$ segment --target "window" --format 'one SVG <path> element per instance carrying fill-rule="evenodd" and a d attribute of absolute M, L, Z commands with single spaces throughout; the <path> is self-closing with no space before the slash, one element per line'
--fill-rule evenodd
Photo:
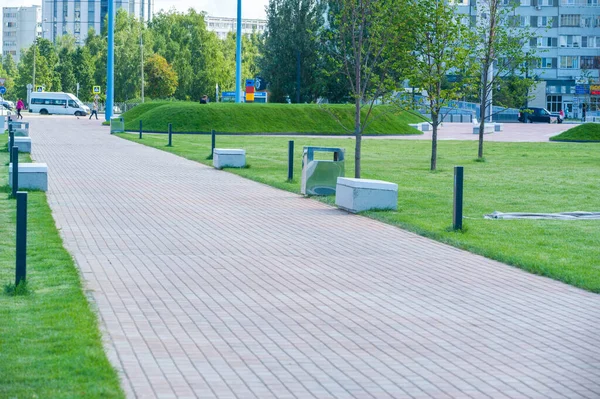
<path fill-rule="evenodd" d="M 580 61 L 581 69 L 596 69 L 600 68 L 600 56 L 582 56 Z"/>
<path fill-rule="evenodd" d="M 595 47 L 596 39 L 596 37 L 592 36 L 583 36 L 581 39 L 581 47 L 588 48 L 588 47 L 591 48 Z"/>
<path fill-rule="evenodd" d="M 551 27 L 553 19 L 552 17 L 544 16 L 540 16 L 542 17 L 538 17 L 538 27 Z"/>
<path fill-rule="evenodd" d="M 562 16 L 561 14 L 560 25 L 563 27 L 567 27 L 569 26 L 574 27 L 578 27 L 580 26 L 580 22 L 581 16 L 578 14 L 563 14 Z"/>
<path fill-rule="evenodd" d="M 571 35 L 560 35 L 559 38 L 560 47 L 580 47 L 581 43 L 581 36 Z"/>
<path fill-rule="evenodd" d="M 548 96 L 547 97 L 547 107 L 548 111 L 553 112 L 559 112 L 562 108 L 562 96 L 556 95 L 550 95 Z"/>
<path fill-rule="evenodd" d="M 592 27 L 593 20 L 591 16 L 581 17 L 581 27 Z"/>
<path fill-rule="evenodd" d="M 530 6 L 531 4 L 531 0 L 520 0 L 520 5 L 523 6 Z"/>
<path fill-rule="evenodd" d="M 560 68 L 565 69 L 578 69 L 578 57 L 574 56 L 561 56 L 560 59 Z"/>
<path fill-rule="evenodd" d="M 547 37 L 538 37 L 537 40 L 537 47 L 540 48 L 552 48 L 557 47 L 557 38 Z"/>
<path fill-rule="evenodd" d="M 553 68 L 553 58 L 540 58 L 538 63 L 538 67 L 544 69 L 549 69 Z"/>

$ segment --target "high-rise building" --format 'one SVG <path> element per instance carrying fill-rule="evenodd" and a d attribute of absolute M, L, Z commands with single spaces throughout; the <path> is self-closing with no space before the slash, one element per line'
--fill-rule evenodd
<path fill-rule="evenodd" d="M 537 37 L 524 47 L 523 52 L 534 51 L 539 60 L 531 72 L 540 80 L 533 92 L 533 97 L 529 102 L 528 106 L 543 107 L 553 112 L 564 110 L 569 116 L 580 117 L 583 103 L 587 104 L 588 111 L 600 111 L 600 83 L 599 79 L 600 63 L 600 0 L 520 0 L 514 14 L 518 17 L 520 26 L 529 27 Z M 459 12 L 476 17 L 476 0 L 458 0 Z M 503 4 L 510 6 L 514 4 L 514 0 L 503 0 Z"/>
<path fill-rule="evenodd" d="M 21 50 L 30 47 L 37 37 L 41 37 L 41 15 L 42 17 L 41 6 L 35 6 L 28 7 L 2 7 L 2 55 L 10 54 L 17 63 L 19 61 Z"/>
<path fill-rule="evenodd" d="M 52 41 L 55 41 L 57 37 L 67 34 L 73 35 L 78 44 L 82 44 L 87 36 L 89 29 L 93 29 L 96 33 L 100 33 L 104 27 L 108 10 L 108 0 L 43 0 L 43 19 L 42 23 L 43 31 L 43 37 Z M 151 20 L 154 4 L 154 0 L 115 0 L 115 12 L 119 9 L 124 9 L 129 13 L 139 19 L 147 21 Z"/>
<path fill-rule="evenodd" d="M 222 39 L 226 38 L 229 32 L 236 32 L 237 28 L 237 18 L 207 16 L 205 19 L 207 29 L 216 33 L 218 37 Z M 254 32 L 261 33 L 265 31 L 267 25 L 267 21 L 262 19 L 242 19 L 242 34 L 250 34 Z"/>

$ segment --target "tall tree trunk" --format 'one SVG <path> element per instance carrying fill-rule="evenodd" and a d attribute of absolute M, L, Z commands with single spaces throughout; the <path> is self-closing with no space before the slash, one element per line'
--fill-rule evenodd
<path fill-rule="evenodd" d="M 360 178 L 361 164 L 361 142 L 362 138 L 361 131 L 361 117 L 360 112 L 361 108 L 360 103 L 360 98 L 357 97 L 355 101 L 355 178 Z"/>
<path fill-rule="evenodd" d="M 488 62 L 484 62 L 482 74 L 482 88 L 480 110 L 479 133 L 478 155 L 478 159 L 483 159 L 483 137 L 485 125 L 485 118 L 487 105 L 488 91 L 488 76 L 489 64 Z"/>
<path fill-rule="evenodd" d="M 432 171 L 436 170 L 437 164 L 437 133 L 439 122 L 439 115 L 436 110 L 432 110 L 431 116 L 432 122 L 432 141 L 431 164 L 431 169 Z"/>

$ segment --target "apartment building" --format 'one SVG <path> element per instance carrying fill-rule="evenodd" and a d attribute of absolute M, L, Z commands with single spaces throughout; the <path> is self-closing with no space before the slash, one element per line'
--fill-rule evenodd
<path fill-rule="evenodd" d="M 528 27 L 537 35 L 522 51 L 535 51 L 539 61 L 532 72 L 540 81 L 533 93 L 534 98 L 528 102 L 530 106 L 544 107 L 553 112 L 563 110 L 573 117 L 580 117 L 582 104 L 587 104 L 589 111 L 600 111 L 600 0 L 521 0 L 515 12 L 521 26 Z M 463 0 L 459 5 L 459 12 L 475 16 L 476 0 Z M 515 0 L 503 0 L 508 7 Z"/>
<path fill-rule="evenodd" d="M 218 17 L 206 16 L 205 21 L 208 30 L 213 31 L 222 39 L 226 38 L 229 32 L 236 32 L 237 28 L 237 18 Z M 261 33 L 265 31 L 267 24 L 267 20 L 257 19 L 242 19 L 242 34 L 250 34 L 254 32 Z"/>
<path fill-rule="evenodd" d="M 42 8 L 43 18 L 42 22 L 43 32 L 43 37 L 52 41 L 61 36 L 67 34 L 73 35 L 78 44 L 82 44 L 87 36 L 89 29 L 93 29 L 97 33 L 101 32 L 104 27 L 105 20 L 108 10 L 108 0 L 43 0 Z M 114 0 L 115 10 L 124 9 L 129 13 L 139 19 L 149 21 L 153 14 L 154 0 Z"/>
<path fill-rule="evenodd" d="M 33 6 L 29 7 L 2 7 L 2 56 L 10 54 L 17 64 L 19 62 L 21 50 L 30 47 L 37 37 L 41 36 L 42 29 L 41 26 L 42 14 L 40 6 Z"/>

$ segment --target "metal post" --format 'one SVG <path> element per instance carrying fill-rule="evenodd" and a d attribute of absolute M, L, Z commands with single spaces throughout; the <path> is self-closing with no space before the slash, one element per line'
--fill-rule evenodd
<path fill-rule="evenodd" d="M 15 199 L 18 188 L 18 148 L 17 146 L 13 146 L 11 151 L 12 153 L 12 171 L 13 175 L 12 188 L 12 197 Z"/>
<path fill-rule="evenodd" d="M 168 146 L 171 147 L 172 145 L 172 125 L 170 122 L 168 125 Z"/>
<path fill-rule="evenodd" d="M 20 282 L 26 280 L 26 259 L 27 237 L 27 204 L 28 192 L 16 192 L 17 206 L 16 235 L 16 276 L 15 285 L 18 286 Z"/>
<path fill-rule="evenodd" d="M 453 230 L 462 230 L 463 208 L 463 166 L 456 166 L 454 169 L 454 185 L 453 218 Z"/>
<path fill-rule="evenodd" d="M 108 0 L 108 37 L 107 60 L 107 78 L 106 101 L 105 118 L 109 122 L 113 114 L 114 92 L 114 19 L 115 15 L 114 8 L 114 1 Z"/>
<path fill-rule="evenodd" d="M 14 133 L 9 124 L 9 161 L 12 162 L 13 155 L 12 153 L 12 149 L 14 146 Z"/>
<path fill-rule="evenodd" d="M 294 142 L 295 141 L 291 140 L 288 143 L 288 181 L 292 181 L 293 179 L 293 168 L 294 148 Z"/>
<path fill-rule="evenodd" d="M 236 72 L 235 103 L 241 103 L 241 95 L 240 91 L 241 87 L 241 69 L 242 39 L 241 41 L 242 33 L 242 21 L 241 0 L 237 0 L 237 16 L 236 39 Z"/>
<path fill-rule="evenodd" d="M 143 123 L 141 119 L 139 122 L 139 139 L 142 139 L 143 127 Z"/>
<path fill-rule="evenodd" d="M 216 144 L 216 133 L 214 129 L 212 129 L 211 132 L 211 152 L 210 156 L 212 160 L 213 153 L 214 155 L 214 151 Z"/>

